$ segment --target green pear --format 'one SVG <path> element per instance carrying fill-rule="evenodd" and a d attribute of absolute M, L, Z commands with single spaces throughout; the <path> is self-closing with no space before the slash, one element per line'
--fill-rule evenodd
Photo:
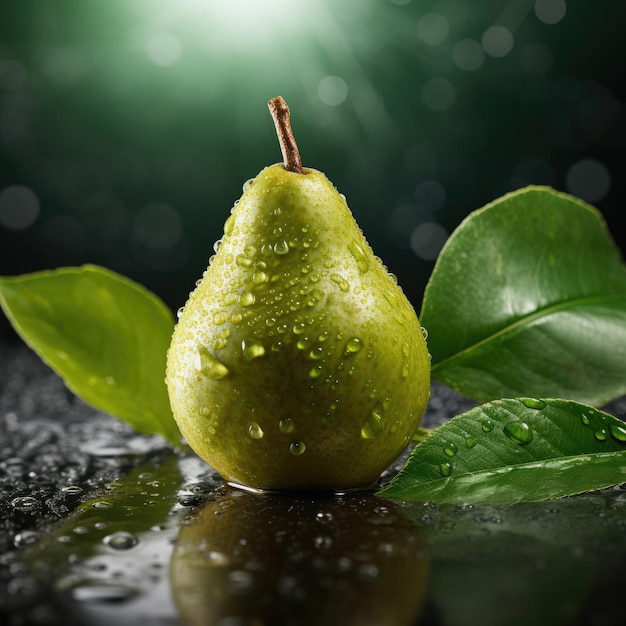
<path fill-rule="evenodd" d="M 379 258 L 375 256 L 350 212 L 345 199 L 321 172 L 302 167 L 289 124 L 289 110 L 281 97 L 270 102 L 285 162 L 269 166 L 245 184 L 243 194 L 232 210 L 215 253 L 179 317 L 168 353 L 166 378 L 173 414 L 185 439 L 194 451 L 232 484 L 263 490 L 340 490 L 370 486 L 409 444 L 420 422 L 429 396 L 430 362 L 424 335 L 414 309 Z"/>

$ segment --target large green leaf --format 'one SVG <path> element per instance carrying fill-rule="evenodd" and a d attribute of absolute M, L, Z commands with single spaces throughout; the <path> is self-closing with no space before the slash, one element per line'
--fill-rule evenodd
<path fill-rule="evenodd" d="M 63 377 L 68 387 L 77 395 L 97 408 L 123 419 L 140 432 L 161 434 L 174 444 L 181 437 L 171 414 L 166 387 L 164 383 L 166 353 L 174 326 L 173 315 L 160 299 L 141 286 L 104 268 L 88 265 L 78 268 L 65 268 L 9 278 L 0 278 L 0 304 L 16 330 L 28 345 L 53 369 Z"/>
<path fill-rule="evenodd" d="M 524 398 L 493 401 L 453 418 L 433 431 L 413 451 L 398 475 L 379 494 L 408 501 L 434 501 L 460 503 L 506 503 L 557 498 L 622 483 L 626 480 L 626 424 L 614 417 L 591 407 L 571 401 L 556 399 L 542 400 Z"/>
<path fill-rule="evenodd" d="M 596 209 L 568 195 L 543 187 L 529 187 L 505 196 L 468 216 L 451 236 L 441 252 L 425 291 L 420 321 L 428 329 L 433 377 L 480 401 L 517 396 L 562 397 L 599 406 L 626 393 L 626 273 L 621 256 Z"/>

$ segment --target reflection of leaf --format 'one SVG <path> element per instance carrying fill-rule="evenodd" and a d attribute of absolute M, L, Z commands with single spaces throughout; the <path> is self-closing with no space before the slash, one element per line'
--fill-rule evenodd
<path fill-rule="evenodd" d="M 529 187 L 502 197 L 466 218 L 449 239 L 441 253 L 425 291 L 420 320 L 428 330 L 433 377 L 480 401 L 516 396 L 563 397 L 599 406 L 626 393 L 626 272 L 619 252 L 607 231 L 601 215 L 592 207 L 572 197 L 547 188 Z"/>
<path fill-rule="evenodd" d="M 92 556 L 102 549 L 102 538 L 115 532 L 122 531 L 136 535 L 147 532 L 153 527 L 167 523 L 176 500 L 177 492 L 183 480 L 176 455 L 169 455 L 162 463 L 148 462 L 133 470 L 126 476 L 110 485 L 109 493 L 80 504 L 71 515 L 54 529 L 47 537 L 33 548 L 32 557 L 40 561 L 40 566 L 44 569 L 62 565 L 66 559 L 59 556 L 69 550 L 85 559 Z M 88 533 L 73 532 L 76 527 L 89 529 Z M 63 535 L 71 538 L 70 542 L 58 541 Z"/>
<path fill-rule="evenodd" d="M 606 621 L 606 608 L 618 608 L 620 600 L 607 589 L 606 580 L 616 579 L 611 587 L 617 590 L 626 552 L 624 529 L 626 502 L 620 489 L 548 502 L 465 506 L 438 504 L 404 503 L 401 510 L 412 518 L 427 541 L 432 558 L 429 593 L 442 623 L 458 626 L 520 626 L 525 625 L 552 626 L 556 624 L 621 623 L 619 619 Z"/>
<path fill-rule="evenodd" d="M 51 624 L 140 624 L 153 623 L 157 615 L 166 623 L 173 623 L 173 608 L 168 593 L 163 593 L 170 551 L 177 529 L 176 507 L 183 479 L 179 455 L 170 454 L 164 460 L 145 463 L 114 483 L 107 484 L 107 493 L 80 504 L 65 520 L 42 533 L 36 543 L 23 547 L 20 553 L 21 562 L 28 573 L 29 581 L 36 581 L 39 593 L 61 612 Z"/>
<path fill-rule="evenodd" d="M 51 367 L 62 376 L 70 389 L 93 406 L 125 420 L 139 432 L 163 434 L 171 443 L 178 443 L 180 435 L 170 411 L 168 396 L 164 382 L 166 353 L 174 326 L 173 315 L 160 299 L 139 285 L 106 269 L 88 265 L 78 268 L 64 268 L 54 271 L 0 279 L 0 304 L 15 328 L 29 346 Z"/>
<path fill-rule="evenodd" d="M 416 446 L 400 473 L 380 493 L 385 496 L 406 500 L 422 500 L 448 502 L 497 503 L 540 500 L 565 496 L 621 483 L 626 478 L 626 425 L 616 418 L 593 408 L 565 400 L 505 399 L 485 404 L 452 419 L 435 430 Z"/>

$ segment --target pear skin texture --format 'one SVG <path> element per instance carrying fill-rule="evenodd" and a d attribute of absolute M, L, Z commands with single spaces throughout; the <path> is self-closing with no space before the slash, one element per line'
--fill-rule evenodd
<path fill-rule="evenodd" d="M 430 385 L 430 361 L 425 339 L 414 309 L 366 241 L 344 199 L 322 173 L 308 168 L 297 174 L 278 164 L 267 167 L 246 187 L 227 220 L 219 247 L 180 315 L 168 353 L 166 381 L 174 417 L 188 445 L 229 482 L 256 489 L 277 490 L 336 490 L 370 486 L 410 443 L 426 407 Z"/>

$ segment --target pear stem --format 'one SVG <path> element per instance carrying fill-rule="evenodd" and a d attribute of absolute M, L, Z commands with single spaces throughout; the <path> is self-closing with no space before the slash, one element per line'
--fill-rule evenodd
<path fill-rule="evenodd" d="M 268 105 L 276 130 L 283 158 L 284 166 L 286 170 L 302 174 L 302 163 L 300 155 L 290 123 L 290 110 L 285 100 L 280 96 L 276 96 L 269 101 Z"/>

